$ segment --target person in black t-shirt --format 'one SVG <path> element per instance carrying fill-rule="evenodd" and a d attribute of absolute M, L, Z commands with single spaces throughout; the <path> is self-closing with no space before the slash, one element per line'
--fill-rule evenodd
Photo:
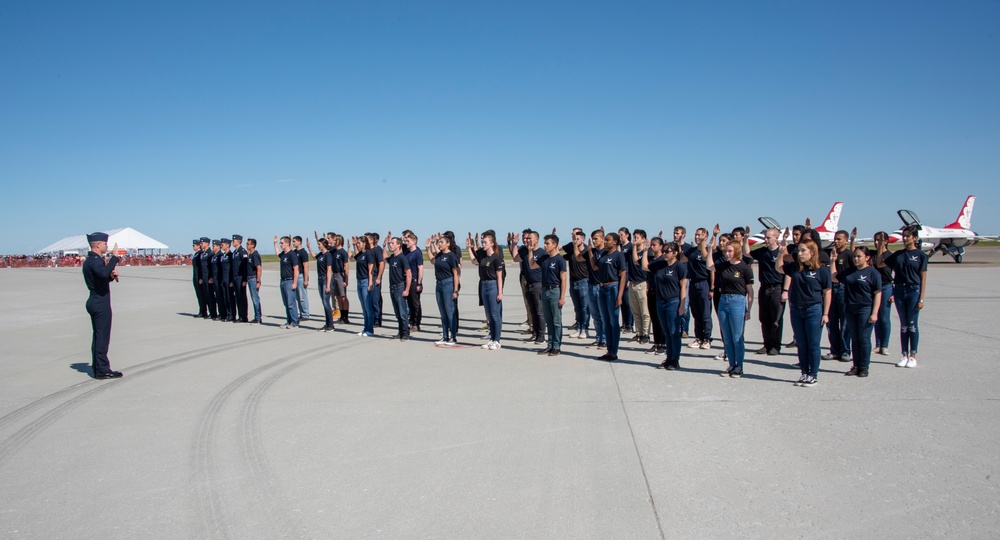
<path fill-rule="evenodd" d="M 248 263 L 248 288 L 254 311 L 254 318 L 250 322 L 254 324 L 258 324 L 262 322 L 261 302 L 260 303 L 259 291 L 262 284 L 262 260 L 260 254 L 257 250 L 257 241 L 253 238 L 247 239 Z"/>
<path fill-rule="evenodd" d="M 331 302 L 331 295 L 333 276 L 333 270 L 334 264 L 329 242 L 326 238 L 321 238 L 317 240 L 319 253 L 313 253 L 309 239 L 306 240 L 306 246 L 309 254 L 315 258 L 318 281 L 318 290 L 324 312 L 325 320 L 325 324 L 321 331 L 328 332 L 334 330 L 333 315 L 333 310 Z"/>
<path fill-rule="evenodd" d="M 274 247 L 280 263 L 280 287 L 282 300 L 286 310 L 286 329 L 297 328 L 299 324 L 299 317 L 296 291 L 298 287 L 301 264 L 298 257 L 298 252 L 292 249 L 291 238 L 287 236 L 280 237 L 280 251 L 278 237 L 274 236 Z"/>
<path fill-rule="evenodd" d="M 490 332 L 490 339 L 488 343 L 483 345 L 482 349 L 495 350 L 501 349 L 503 285 L 505 275 L 503 258 L 497 251 L 496 237 L 492 230 L 482 233 L 482 246 L 481 250 L 476 250 L 471 236 L 467 240 L 467 249 L 474 254 L 473 263 L 478 266 L 480 279 L 480 298 L 484 306 Z"/>
<path fill-rule="evenodd" d="M 778 355 L 782 344 L 783 320 L 785 305 L 781 300 L 783 277 L 776 269 L 776 264 L 781 256 L 781 252 L 778 240 L 781 231 L 775 228 L 770 228 L 765 233 L 765 246 L 754 250 L 750 252 L 751 257 L 757 262 L 759 288 L 758 297 L 758 315 L 762 331 L 763 345 L 755 354 Z"/>
<path fill-rule="evenodd" d="M 358 237 L 353 237 L 351 242 L 354 253 L 358 298 L 362 308 L 363 318 L 363 329 L 358 335 L 363 337 L 374 336 L 374 310 L 373 306 L 374 298 L 375 263 L 371 247 L 370 238 L 365 235 Z"/>
<path fill-rule="evenodd" d="M 818 245 L 805 235 L 795 251 L 797 262 L 785 262 L 787 236 L 782 237 L 782 260 L 776 263 L 776 269 L 784 275 L 782 299 L 788 302 L 790 319 L 797 347 L 797 353 L 801 375 L 794 386 L 809 387 L 816 385 L 821 356 L 821 336 L 823 326 L 827 323 L 831 300 L 832 278 L 828 266 L 821 264 L 819 255 L 821 251 Z"/>
<path fill-rule="evenodd" d="M 829 264 L 834 264 L 836 268 L 833 281 L 832 301 L 827 329 L 830 348 L 830 353 L 824 356 L 823 360 L 830 360 L 851 361 L 851 335 L 846 320 L 846 302 L 842 280 L 851 274 L 855 270 L 853 245 L 856 229 L 851 236 L 844 230 L 838 230 L 835 235 Z"/>
<path fill-rule="evenodd" d="M 753 301 L 753 274 L 751 268 L 743 259 L 742 247 L 740 243 L 732 240 L 724 250 L 725 260 L 717 264 L 710 256 L 706 265 L 710 271 L 714 269 L 717 288 L 721 294 L 719 309 L 719 322 L 722 330 L 724 346 L 730 367 L 720 375 L 735 378 L 741 377 L 743 373 L 743 362 L 745 355 L 744 329 L 746 321 L 750 319 L 750 311 Z"/>
<path fill-rule="evenodd" d="M 867 377 L 871 359 L 871 335 L 878 316 L 878 309 L 881 303 L 881 279 L 878 271 L 870 265 L 871 255 L 867 248 L 859 247 L 852 251 L 853 255 L 851 270 L 846 273 L 842 271 L 843 265 L 835 261 L 831 263 L 831 271 L 833 278 L 839 280 L 843 287 L 845 299 L 845 323 L 851 333 L 853 346 L 852 351 L 853 366 L 845 375 Z"/>
<path fill-rule="evenodd" d="M 545 255 L 537 260 L 529 259 L 529 269 L 534 270 L 541 270 L 541 280 L 543 316 L 547 329 L 548 340 L 546 348 L 537 353 L 552 356 L 561 354 L 562 333 L 562 308 L 565 303 L 565 296 L 569 287 L 567 265 L 564 257 L 559 254 L 559 238 L 554 234 L 545 236 L 544 245 Z"/>
<path fill-rule="evenodd" d="M 878 267 L 874 258 L 871 262 L 879 272 L 882 285 L 882 293 L 881 304 L 878 311 L 878 319 L 875 325 L 875 354 L 889 355 L 889 342 L 891 335 L 891 317 L 893 302 L 893 278 L 892 271 L 888 266 Z M 880 231 L 874 234 L 874 240 L 877 246 L 880 242 L 884 245 L 888 243 L 888 232 Z"/>
<path fill-rule="evenodd" d="M 440 235 L 433 235 L 427 239 L 426 249 L 433 262 L 436 283 L 435 296 L 442 322 L 442 340 L 436 341 L 434 345 L 443 346 L 457 345 L 457 334 L 458 324 L 454 308 L 458 295 L 457 285 L 461 282 L 459 270 L 461 262 L 453 249 L 454 242 L 453 238 Z"/>
<path fill-rule="evenodd" d="M 389 270 L 390 286 L 390 296 L 398 326 L 398 332 L 392 339 L 409 340 L 409 306 L 407 299 L 411 292 L 411 285 L 413 281 L 413 274 L 407 258 L 402 252 L 403 240 L 398 237 L 392 237 L 387 244 L 392 255 L 386 259 L 386 266 Z"/>
<path fill-rule="evenodd" d="M 576 228 L 573 233 L 573 241 L 563 246 L 569 274 L 570 284 L 570 295 L 573 301 L 575 318 L 574 332 L 568 337 L 572 338 L 587 339 L 590 321 L 589 294 L 590 287 L 589 280 L 589 263 L 581 256 L 586 250 L 586 236 L 582 229 Z"/>
<path fill-rule="evenodd" d="M 662 365 L 666 370 L 675 370 L 680 368 L 679 359 L 681 348 L 681 329 L 680 318 L 685 312 L 684 304 L 687 293 L 687 265 L 679 261 L 680 247 L 675 241 L 664 245 L 661 238 L 652 238 L 650 248 L 644 252 L 641 265 L 651 279 L 651 291 L 655 291 L 657 318 L 662 328 L 661 332 L 664 336 L 664 350 L 666 357 Z"/>
<path fill-rule="evenodd" d="M 524 282 L 524 291 L 529 324 L 533 334 L 524 341 L 540 344 L 545 341 L 544 332 L 545 325 L 542 306 L 542 298 L 541 269 L 531 269 L 530 261 L 534 262 L 536 266 L 539 259 L 545 255 L 545 250 L 538 246 L 539 236 L 536 231 L 529 230 L 523 235 L 524 244 L 515 250 L 516 245 L 520 238 L 518 235 L 514 234 L 509 245 L 509 249 L 514 262 L 520 263 L 521 276 Z"/>
<path fill-rule="evenodd" d="M 920 312 L 923 308 L 927 282 L 927 270 L 928 256 L 920 249 L 919 230 L 914 226 L 908 226 L 902 230 L 904 249 L 888 254 L 885 244 L 876 245 L 879 251 L 878 265 L 890 267 L 894 272 L 894 285 L 893 296 L 900 322 L 901 357 L 896 367 L 917 367 L 917 347 L 919 339 L 918 321 Z"/>

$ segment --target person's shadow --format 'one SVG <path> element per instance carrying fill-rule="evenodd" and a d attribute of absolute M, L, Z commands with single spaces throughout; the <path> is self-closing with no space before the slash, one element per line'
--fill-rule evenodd
<path fill-rule="evenodd" d="M 70 365 L 71 368 L 81 373 L 87 374 L 92 376 L 91 364 L 82 362 L 78 362 Z"/>

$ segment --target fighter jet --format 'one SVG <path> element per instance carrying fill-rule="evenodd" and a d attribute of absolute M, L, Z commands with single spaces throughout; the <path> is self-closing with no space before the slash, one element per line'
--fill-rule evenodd
<path fill-rule="evenodd" d="M 843 202 L 835 202 L 820 226 L 814 228 L 819 233 L 822 245 L 820 247 L 825 249 L 832 245 L 835 234 L 838 228 Z M 765 228 L 775 228 L 783 231 L 783 227 L 774 219 L 769 217 L 759 217 L 758 220 Z M 749 237 L 748 242 L 751 247 L 759 243 L 764 245 L 764 232 L 760 232 Z M 806 222 L 807 226 L 811 223 L 807 217 Z"/>
<path fill-rule="evenodd" d="M 956 263 L 962 263 L 965 247 L 974 245 L 980 240 L 995 240 L 997 237 L 981 236 L 971 230 L 971 218 L 976 195 L 969 195 L 966 200 L 956 220 L 943 228 L 936 228 L 922 225 L 917 215 L 913 211 L 902 209 L 897 214 L 906 226 L 916 226 L 919 230 L 922 251 L 928 252 L 929 257 L 938 252 L 951 256 Z M 889 235 L 888 244 L 898 244 L 902 242 L 902 227 Z"/>

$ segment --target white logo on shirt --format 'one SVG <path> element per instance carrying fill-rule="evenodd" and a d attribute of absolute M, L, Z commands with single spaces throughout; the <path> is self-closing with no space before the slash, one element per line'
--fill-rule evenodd
<path fill-rule="evenodd" d="M 817 272 L 814 271 L 806 273 L 808 274 L 806 275 L 811 278 L 816 278 Z"/>
<path fill-rule="evenodd" d="M 860 277 L 859 275 L 859 280 L 862 281 L 867 281 L 867 276 L 865 275 L 861 275 Z"/>
<path fill-rule="evenodd" d="M 914 256 L 909 257 L 909 260 L 914 262 L 918 261 L 919 257 L 918 255 L 914 255 Z"/>

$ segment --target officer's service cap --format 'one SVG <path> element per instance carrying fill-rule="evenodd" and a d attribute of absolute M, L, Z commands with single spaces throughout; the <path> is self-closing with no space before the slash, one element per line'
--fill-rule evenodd
<path fill-rule="evenodd" d="M 201 237 L 200 240 L 200 242 L 209 243 L 211 242 L 211 239 L 207 237 Z"/>
<path fill-rule="evenodd" d="M 229 244 L 231 243 L 231 239 L 229 238 L 222 238 L 221 237 L 220 242 L 224 244 Z"/>
<path fill-rule="evenodd" d="M 220 245 L 220 244 L 219 240 L 212 240 L 212 245 Z"/>
<path fill-rule="evenodd" d="M 109 237 L 107 233 L 100 232 L 96 232 L 87 235 L 88 242 L 95 242 L 102 241 L 107 242 Z"/>
<path fill-rule="evenodd" d="M 237 234 L 233 234 L 232 237 L 233 240 L 238 240 L 242 241 L 243 239 L 242 235 Z"/>
<path fill-rule="evenodd" d="M 199 239 L 193 239 L 192 242 L 193 246 L 195 244 L 199 244 L 201 240 Z"/>

